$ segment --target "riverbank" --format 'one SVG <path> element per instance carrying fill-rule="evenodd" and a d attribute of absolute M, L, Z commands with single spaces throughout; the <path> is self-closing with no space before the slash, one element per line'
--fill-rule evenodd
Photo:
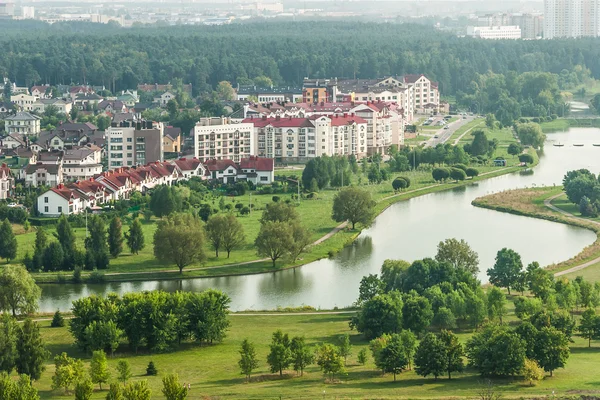
<path fill-rule="evenodd" d="M 132 381 L 147 380 L 153 397 L 161 397 L 162 377 L 171 373 L 179 374 L 180 382 L 191 384 L 188 399 L 322 399 L 351 399 L 448 398 L 448 392 L 455 398 L 465 399 L 477 397 L 484 384 L 479 374 L 468 367 L 464 372 L 453 374 L 452 381 L 441 376 L 437 381 L 432 377 L 424 378 L 411 371 L 399 373 L 395 383 L 391 374 L 382 375 L 375 366 L 366 340 L 354 331 L 349 330 L 348 323 L 352 315 L 324 313 L 272 315 L 254 313 L 248 314 L 237 313 L 230 316 L 231 326 L 222 344 L 203 346 L 186 342 L 172 351 L 158 354 L 148 354 L 141 351 L 137 355 L 129 352 L 124 342 L 114 356 L 107 359 L 112 380 L 117 377 L 116 366 L 119 360 L 125 359 L 129 362 L 133 376 Z M 311 346 L 336 342 L 340 335 L 349 334 L 352 347 L 347 362 L 346 373 L 338 376 L 335 384 L 328 383 L 317 365 L 309 365 L 301 378 L 290 370 L 284 371 L 283 377 L 271 373 L 266 361 L 272 333 L 278 329 L 292 336 L 305 336 L 306 343 Z M 581 394 L 593 393 L 597 388 L 596 366 L 598 359 L 598 344 L 593 340 L 591 349 L 587 348 L 587 341 L 575 335 L 571 344 L 571 355 L 565 368 L 556 370 L 553 377 L 548 376 L 533 388 L 519 378 L 493 379 L 494 390 L 506 399 L 546 397 L 552 392 L 559 397 L 576 390 Z M 34 383 L 42 399 L 73 399 L 72 395 L 64 396 L 62 390 L 51 390 L 51 379 L 54 372 L 52 357 L 64 351 L 70 356 L 82 358 L 87 369 L 89 365 L 89 355 L 82 352 L 75 346 L 67 327 L 50 329 L 48 320 L 40 323 L 42 336 L 52 354 L 40 379 Z M 252 375 L 250 383 L 246 383 L 238 368 L 239 350 L 242 340 L 247 339 L 255 345 L 258 366 Z M 506 323 L 516 321 L 512 296 L 507 303 Z M 158 376 L 145 376 L 145 368 L 152 360 L 158 371 Z M 357 356 L 361 349 L 367 349 L 368 359 L 365 365 L 358 363 Z M 466 342 L 473 332 L 457 330 L 457 334 L 462 344 Z M 106 388 L 100 392 L 96 384 L 92 400 L 105 399 Z"/>
<path fill-rule="evenodd" d="M 600 117 L 596 118 L 561 118 L 548 122 L 544 122 L 540 123 L 543 132 L 546 133 L 557 132 L 564 131 L 570 128 L 581 127 L 600 127 Z"/>
<path fill-rule="evenodd" d="M 573 274 L 580 275 L 579 271 L 592 268 L 600 265 L 600 223 L 573 215 L 552 205 L 552 200 L 560 196 L 563 192 L 561 186 L 530 188 L 512 190 L 491 194 L 471 201 L 474 206 L 508 213 L 551 221 L 588 229 L 596 233 L 597 237 L 596 241 L 578 254 L 570 259 L 559 263 L 546 266 L 546 268 L 554 272 L 558 276 Z"/>

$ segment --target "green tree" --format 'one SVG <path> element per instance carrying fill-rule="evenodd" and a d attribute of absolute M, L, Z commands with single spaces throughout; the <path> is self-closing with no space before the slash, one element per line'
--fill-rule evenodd
<path fill-rule="evenodd" d="M 371 274 L 362 277 L 359 287 L 359 297 L 356 302 L 357 306 L 362 306 L 366 301 L 370 300 L 377 295 L 384 293 L 385 289 L 385 283 L 376 276 L 378 275 Z"/>
<path fill-rule="evenodd" d="M 494 115 L 490 113 L 486 115 L 486 117 L 485 121 L 487 128 L 494 130 L 496 123 L 496 119 Z"/>
<path fill-rule="evenodd" d="M 402 312 L 403 320 L 402 325 L 404 329 L 409 329 L 418 334 L 424 331 L 430 325 L 434 315 L 430 302 L 426 297 L 411 293 L 403 297 L 404 302 Z"/>
<path fill-rule="evenodd" d="M 600 337 L 600 319 L 597 315 L 594 309 L 588 308 L 582 314 L 578 330 L 583 338 L 588 339 L 588 347 L 591 347 L 591 340 Z"/>
<path fill-rule="evenodd" d="M 272 342 L 270 346 L 270 351 L 267 357 L 267 362 L 270 366 L 271 372 L 279 372 L 279 376 L 283 376 L 283 370 L 287 368 L 292 362 L 290 345 L 291 345 L 288 334 L 283 334 L 282 330 L 278 330 L 272 334 Z"/>
<path fill-rule="evenodd" d="M 490 283 L 494 284 L 494 285 L 507 288 L 509 296 L 510 294 L 510 288 L 516 283 L 519 278 L 519 275 L 523 267 L 520 255 L 513 250 L 504 248 L 497 252 L 495 265 L 487 271 L 489 277 Z"/>
<path fill-rule="evenodd" d="M 466 172 L 467 177 L 473 178 L 479 175 L 479 170 L 475 168 L 467 168 L 465 172 Z"/>
<path fill-rule="evenodd" d="M 154 235 L 154 254 L 156 258 L 162 262 L 171 263 L 176 264 L 181 274 L 186 266 L 196 262 L 202 262 L 206 257 L 204 251 L 204 233 L 201 220 L 197 217 L 190 214 L 175 214 L 159 222 L 157 229 Z"/>
<path fill-rule="evenodd" d="M 59 217 L 57 222 L 56 229 L 54 236 L 58 239 L 58 243 L 62 246 L 64 259 L 65 262 L 69 267 L 65 269 L 71 269 L 74 263 L 74 259 L 76 251 L 76 240 L 74 232 L 66 216 L 64 214 Z"/>
<path fill-rule="evenodd" d="M 362 333 L 366 339 L 374 339 L 386 333 L 397 333 L 401 331 L 403 318 L 403 302 L 398 292 L 393 292 L 385 294 L 378 295 L 365 303 L 358 314 L 351 320 L 350 324 L 351 328 L 356 328 L 358 332 Z"/>
<path fill-rule="evenodd" d="M 507 150 L 508 154 L 511 155 L 515 156 L 523 152 L 523 147 L 518 143 L 510 143 Z"/>
<path fill-rule="evenodd" d="M 466 353 L 469 360 L 469 364 L 480 372 L 483 376 L 499 376 L 516 375 L 521 373 L 524 363 L 526 351 L 526 347 L 524 342 L 517 333 L 512 332 L 503 326 L 493 325 L 489 325 L 479 332 L 473 335 L 471 339 L 467 342 Z"/>
<path fill-rule="evenodd" d="M 107 383 L 110 377 L 110 374 L 107 361 L 105 352 L 102 350 L 98 350 L 93 352 L 92 357 L 90 364 L 90 375 L 93 383 L 98 383 L 101 391 L 102 389 L 102 383 Z"/>
<path fill-rule="evenodd" d="M 262 75 L 254 78 L 253 81 L 256 86 L 260 88 L 271 88 L 273 85 L 273 81 L 269 77 Z"/>
<path fill-rule="evenodd" d="M 18 380 L 13 380 L 5 371 L 0 374 L 0 399 L 23 400 L 40 400 L 40 397 L 37 390 L 32 385 L 30 377 L 26 375 L 20 375 Z"/>
<path fill-rule="evenodd" d="M 523 145 L 529 145 L 536 149 L 543 147 L 546 136 L 543 132 L 539 124 L 533 123 L 525 123 L 521 124 L 516 124 L 516 132 L 518 137 L 520 141 Z"/>
<path fill-rule="evenodd" d="M 123 245 L 122 224 L 121 219 L 117 216 L 113 217 L 109 226 L 108 233 L 108 243 L 109 251 L 112 256 L 116 258 L 123 250 Z"/>
<path fill-rule="evenodd" d="M 0 310 L 12 312 L 13 317 L 18 314 L 29 314 L 35 312 L 38 308 L 38 304 L 41 294 L 41 289 L 36 285 L 35 281 L 23 266 L 6 265 L 0 273 Z"/>
<path fill-rule="evenodd" d="M 138 218 L 135 218 L 132 223 L 130 227 L 129 232 L 125 234 L 126 241 L 131 253 L 137 255 L 145 246 L 145 240 L 144 235 L 141 224 Z"/>
<path fill-rule="evenodd" d="M 123 395 L 121 387 L 118 383 L 114 382 L 110 384 L 109 388 L 109 392 L 107 393 L 106 400 L 123 400 Z"/>
<path fill-rule="evenodd" d="M 163 384 L 162 392 L 166 400 L 185 400 L 187 397 L 188 388 L 184 385 L 182 386 L 180 382 L 177 374 L 170 374 L 165 376 L 162 380 Z"/>
<path fill-rule="evenodd" d="M 353 230 L 357 222 L 365 225 L 370 224 L 374 214 L 374 207 L 376 203 L 372 199 L 370 193 L 356 187 L 345 187 L 338 192 L 334 197 L 333 203 L 332 218 L 337 222 L 350 221 Z"/>
<path fill-rule="evenodd" d="M 357 359 L 360 364 L 364 366 L 367 363 L 368 359 L 368 354 L 366 348 L 364 348 L 360 350 L 357 356 Z"/>
<path fill-rule="evenodd" d="M 459 341 L 457 336 L 451 332 L 446 330 L 442 330 L 439 337 L 440 341 L 444 344 L 446 356 L 445 365 L 448 375 L 448 379 L 451 379 L 451 374 L 454 372 L 462 372 L 464 365 L 463 361 L 464 351 L 462 344 Z"/>
<path fill-rule="evenodd" d="M 289 255 L 293 262 L 296 262 L 301 253 L 312 243 L 310 231 L 303 226 L 298 222 L 290 224 L 292 241 L 289 243 L 288 250 Z"/>
<path fill-rule="evenodd" d="M 462 269 L 468 272 L 474 276 L 478 274 L 479 270 L 478 266 L 479 262 L 478 254 L 473 250 L 465 240 L 461 239 L 460 241 L 454 238 L 450 238 L 438 243 L 435 259 L 439 262 L 449 262 L 455 269 Z"/>
<path fill-rule="evenodd" d="M 273 268 L 275 268 L 275 262 L 289 252 L 293 240 L 292 231 L 289 224 L 285 222 L 267 222 L 262 225 L 254 243 L 257 250 L 258 255 L 269 257 L 272 261 Z"/>
<path fill-rule="evenodd" d="M 289 223 L 298 221 L 299 217 L 294 205 L 281 202 L 273 202 L 266 205 L 260 220 L 261 224 L 264 224 L 268 222 L 287 222 Z"/>
<path fill-rule="evenodd" d="M 126 385 L 123 390 L 123 396 L 124 400 L 151 400 L 151 391 L 148 385 L 146 380 L 140 381 L 132 382 Z"/>
<path fill-rule="evenodd" d="M 530 383 L 530 386 L 534 386 L 534 382 L 541 381 L 544 377 L 544 370 L 538 365 L 536 361 L 528 359 L 524 360 L 523 374 L 523 378 Z"/>
<path fill-rule="evenodd" d="M 334 346 L 330 344 L 323 344 L 317 349 L 316 354 L 316 362 L 320 367 L 324 374 L 329 376 L 332 381 L 334 379 L 336 374 L 345 372 L 343 357 L 339 354 L 339 350 Z"/>
<path fill-rule="evenodd" d="M 79 380 L 75 384 L 75 400 L 90 400 L 93 394 L 93 384 L 89 377 L 85 376 L 85 377 Z"/>
<path fill-rule="evenodd" d="M 413 332 L 409 330 L 402 330 L 399 335 L 402 341 L 403 351 L 408 364 L 408 369 L 411 370 L 412 368 L 412 361 L 414 357 L 416 351 L 417 345 L 417 338 Z"/>
<path fill-rule="evenodd" d="M 466 179 L 466 173 L 464 170 L 457 168 L 451 168 L 450 171 L 450 177 L 456 181 L 462 181 Z"/>
<path fill-rule="evenodd" d="M 432 175 L 433 179 L 437 182 L 441 182 L 444 181 L 450 177 L 450 170 L 447 168 L 434 168 L 432 171 Z"/>
<path fill-rule="evenodd" d="M 20 330 L 16 320 L 7 314 L 3 313 L 0 317 L 0 371 L 10 374 L 15 367 L 19 354 L 17 348 L 17 342 L 19 339 Z"/>
<path fill-rule="evenodd" d="M 162 185 L 154 189 L 151 196 L 149 206 L 155 216 L 159 218 L 181 211 L 182 205 L 182 198 L 178 191 L 173 187 L 165 185 Z"/>
<path fill-rule="evenodd" d="M 117 364 L 118 379 L 124 384 L 125 384 L 132 375 L 129 363 L 127 360 L 119 360 Z"/>
<path fill-rule="evenodd" d="M 303 376 L 303 372 L 306 367 L 314 362 L 314 353 L 310 347 L 306 345 L 304 337 L 297 336 L 292 339 L 290 344 L 291 358 L 291 362 L 296 372 Z"/>
<path fill-rule="evenodd" d="M 4 258 L 8 261 L 15 258 L 17 253 L 17 241 L 12 229 L 12 226 L 8 220 L 9 219 L 5 219 L 0 225 L 0 258 Z"/>
<path fill-rule="evenodd" d="M 519 162 L 521 162 L 527 164 L 531 164 L 535 161 L 534 160 L 533 156 L 527 153 L 523 153 L 525 154 L 521 154 L 518 156 Z"/>
<path fill-rule="evenodd" d="M 408 185 L 407 181 L 403 178 L 401 177 L 397 177 L 392 182 L 392 186 L 395 192 L 396 191 L 405 189 Z"/>
<path fill-rule="evenodd" d="M 447 371 L 447 357 L 445 344 L 434 334 L 429 333 L 424 336 L 417 348 L 415 356 L 415 371 L 420 375 L 426 377 L 429 375 L 433 375 L 436 379 L 441 375 Z"/>
<path fill-rule="evenodd" d="M 55 389 L 63 388 L 66 393 L 80 380 L 85 376 L 84 366 L 82 360 L 76 360 L 68 356 L 64 352 L 59 355 L 56 355 L 54 359 L 55 367 L 55 372 L 52 378 L 52 388 Z"/>
<path fill-rule="evenodd" d="M 22 327 L 18 332 L 17 348 L 18 356 L 16 360 L 16 369 L 19 374 L 24 374 L 29 376 L 35 380 L 39 380 L 45 368 L 45 362 L 51 354 L 46 348 L 40 333 L 40 329 L 37 323 L 27 318 Z"/>
<path fill-rule="evenodd" d="M 106 227 L 102 218 L 98 215 L 93 215 L 90 219 L 89 217 L 88 230 L 89 236 L 85 240 L 85 245 L 86 249 L 94 253 L 94 254 L 105 253 L 107 252 L 107 234 Z"/>
<path fill-rule="evenodd" d="M 347 363 L 347 359 L 351 354 L 351 348 L 352 348 L 349 335 L 347 333 L 338 337 L 338 347 L 340 355 L 344 358 L 344 363 L 346 364 Z"/>
<path fill-rule="evenodd" d="M 237 362 L 241 370 L 242 374 L 244 374 L 248 383 L 252 371 L 258 367 L 258 361 L 254 344 L 247 339 L 247 338 L 243 340 L 240 351 L 240 360 Z"/>
<path fill-rule="evenodd" d="M 541 367 L 552 376 L 555 369 L 564 367 L 570 355 L 569 342 L 566 335 L 553 327 L 545 327 L 540 330 L 535 342 L 534 350 L 535 358 L 539 365 Z"/>
<path fill-rule="evenodd" d="M 383 371 L 388 373 L 392 373 L 394 377 L 394 381 L 396 381 L 396 375 L 406 368 L 408 364 L 402 341 L 402 339 L 399 334 L 392 334 L 387 342 L 387 346 L 383 347 L 379 356 L 380 363 Z"/>
<path fill-rule="evenodd" d="M 228 259 L 231 251 L 245 242 L 245 237 L 243 227 L 236 217 L 230 214 L 224 215 L 219 214 L 211 217 L 205 226 L 207 237 L 215 250 L 216 257 L 218 257 L 219 248 L 223 247 L 227 252 Z"/>
<path fill-rule="evenodd" d="M 53 316 L 52 322 L 51 323 L 51 327 L 64 327 L 65 324 L 64 319 L 61 313 L 60 314 L 60 310 L 57 310 Z"/>
<path fill-rule="evenodd" d="M 36 236 L 34 248 L 34 252 L 33 259 L 34 267 L 33 269 L 37 271 L 42 268 L 43 264 L 43 258 L 44 252 L 48 244 L 48 236 L 46 230 L 42 227 L 37 227 L 36 232 Z"/>
<path fill-rule="evenodd" d="M 176 118 L 179 111 L 179 105 L 176 99 L 170 99 L 167 103 L 166 107 L 168 112 L 171 119 L 172 120 Z"/>
<path fill-rule="evenodd" d="M 480 130 L 477 130 L 472 133 L 473 139 L 470 150 L 470 154 L 474 156 L 480 156 L 488 154 L 489 150 L 489 141 L 484 131 Z"/>
<path fill-rule="evenodd" d="M 488 290 L 487 299 L 488 316 L 491 321 L 499 320 L 500 323 L 502 323 L 504 314 L 506 316 L 506 298 L 504 294 L 498 287 L 493 287 Z"/>
<path fill-rule="evenodd" d="M 234 100 L 234 91 L 232 86 L 230 82 L 226 81 L 222 81 L 218 83 L 216 91 L 218 98 L 222 100 Z"/>
<path fill-rule="evenodd" d="M 591 105 L 593 110 L 598 114 L 600 114 L 600 94 L 596 94 L 592 99 L 590 105 Z"/>

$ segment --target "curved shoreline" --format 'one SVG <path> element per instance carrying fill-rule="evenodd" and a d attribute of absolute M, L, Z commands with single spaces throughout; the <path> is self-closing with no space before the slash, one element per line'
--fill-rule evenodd
<path fill-rule="evenodd" d="M 585 248 L 579 253 L 569 259 L 556 264 L 555 263 L 544 267 L 550 271 L 556 271 L 553 276 L 558 277 L 584 269 L 594 265 L 600 263 L 600 222 L 592 221 L 574 215 L 554 206 L 551 202 L 562 194 L 562 190 L 559 194 L 551 194 L 542 200 L 545 208 L 537 212 L 534 212 L 504 205 L 486 203 L 490 198 L 510 192 L 541 191 L 545 189 L 549 189 L 556 190 L 556 188 L 538 188 L 536 189 L 515 189 L 493 194 L 475 199 L 470 203 L 474 206 L 486 209 L 532 218 L 540 219 L 590 230 L 596 234 L 597 238 L 593 243 Z M 542 210 L 557 213 L 553 214 L 542 213 Z M 591 254 L 580 259 L 586 252 L 591 252 Z"/>
<path fill-rule="evenodd" d="M 174 280 L 212 278 L 264 274 L 277 272 L 297 268 L 316 261 L 329 257 L 329 254 L 322 254 L 310 257 L 304 262 L 274 268 L 270 267 L 263 268 L 259 267 L 241 272 L 227 272 L 211 274 L 201 274 L 201 272 L 212 270 L 234 269 L 241 266 L 249 266 L 266 262 L 271 263 L 270 259 L 260 259 L 247 261 L 240 263 L 220 265 L 216 266 L 191 268 L 183 271 L 181 275 L 178 269 L 167 270 L 105 273 L 103 282 L 95 282 L 99 283 L 124 282 L 135 282 L 147 280 Z M 444 191 L 459 187 L 470 185 L 479 181 L 520 171 L 523 167 L 513 166 L 487 172 L 471 179 L 460 182 L 456 182 L 436 184 L 395 194 L 382 198 L 376 205 L 376 218 L 395 203 L 437 192 Z M 48 284 L 77 284 L 68 279 L 61 282 L 57 275 L 48 276 L 40 275 L 34 277 L 39 285 Z M 311 248 L 322 244 L 344 230 L 348 223 L 344 222 L 311 244 Z M 352 231 L 351 236 L 339 246 L 334 248 L 333 252 L 337 253 L 355 241 L 363 229 Z M 90 274 L 83 274 L 81 284 L 96 283 L 84 281 Z M 540 159 L 534 155 L 535 162 L 530 167 L 536 166 Z"/>

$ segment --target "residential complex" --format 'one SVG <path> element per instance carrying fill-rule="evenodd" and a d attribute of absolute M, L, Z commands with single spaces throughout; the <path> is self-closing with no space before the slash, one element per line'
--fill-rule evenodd
<path fill-rule="evenodd" d="M 491 26 L 479 27 L 481 26 L 474 27 L 470 26 L 467 30 L 467 35 L 473 37 L 483 39 L 521 39 L 522 35 L 521 28 L 518 26 L 509 26 L 503 25 L 501 26 Z"/>
<path fill-rule="evenodd" d="M 544 38 L 548 39 L 559 38 L 596 37 L 600 36 L 600 0 L 544 0 Z"/>
<path fill-rule="evenodd" d="M 112 126 L 107 129 L 105 135 L 107 142 L 108 164 L 109 168 L 116 168 L 126 166 L 143 165 L 150 161 L 163 161 L 163 132 L 164 128 L 163 124 L 150 121 L 142 121 L 138 122 L 130 121 L 125 121 L 116 126 Z"/>
<path fill-rule="evenodd" d="M 204 162 L 213 159 L 219 160 L 228 159 L 238 162 L 243 158 L 251 156 L 256 154 L 254 128 L 253 124 L 247 123 L 234 124 L 230 118 L 220 118 L 202 118 L 195 126 L 193 132 L 195 157 Z"/>

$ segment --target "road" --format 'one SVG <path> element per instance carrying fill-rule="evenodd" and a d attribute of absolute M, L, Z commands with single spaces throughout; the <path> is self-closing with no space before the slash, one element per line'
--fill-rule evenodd
<path fill-rule="evenodd" d="M 476 118 L 473 116 L 469 116 L 464 120 L 463 117 L 459 117 L 460 119 L 448 125 L 448 129 L 444 129 L 443 127 L 437 131 L 435 133 L 433 137 L 425 142 L 425 147 L 434 147 L 438 145 L 438 144 L 442 144 L 449 140 L 452 135 L 460 128 L 464 125 L 474 120 Z"/>

